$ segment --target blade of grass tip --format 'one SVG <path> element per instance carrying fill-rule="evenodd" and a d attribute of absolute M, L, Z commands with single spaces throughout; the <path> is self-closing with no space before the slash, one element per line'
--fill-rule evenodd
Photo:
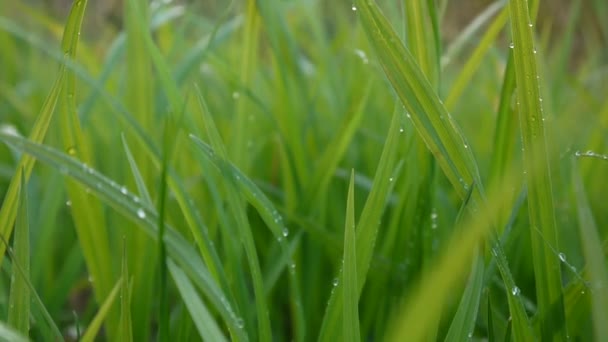
<path fill-rule="evenodd" d="M 592 314 L 595 340 L 599 341 L 608 336 L 608 301 L 608 270 L 606 262 L 606 258 L 601 245 L 597 227 L 586 196 L 582 179 L 576 162 L 573 158 L 572 163 L 572 180 L 574 187 L 578 213 L 579 227 L 583 253 L 585 257 L 591 284 L 591 298 Z"/>
<path fill-rule="evenodd" d="M 120 278 L 103 303 L 80 340 L 82 342 L 90 342 L 94 341 L 102 325 L 114 303 L 117 296 L 120 293 L 121 285 L 125 280 Z"/>
<path fill-rule="evenodd" d="M 29 339 L 25 337 L 17 331 L 15 330 L 7 324 L 3 322 L 0 321 L 0 339 L 5 340 L 3 341 L 20 342 L 27 342 L 30 340 Z"/>
<path fill-rule="evenodd" d="M 169 261 L 168 264 L 168 270 L 169 270 L 186 307 L 196 327 L 201 338 L 205 341 L 227 341 L 227 338 L 225 337 L 212 314 L 210 313 L 205 304 L 198 294 L 188 278 L 182 270 L 177 267 L 174 263 Z"/>
<path fill-rule="evenodd" d="M 124 133 L 120 135 L 122 140 L 124 150 L 132 172 L 139 195 L 143 199 L 145 203 L 151 206 L 153 202 L 149 193 L 142 175 L 136 162 L 126 140 Z"/>
<path fill-rule="evenodd" d="M 411 121 L 460 197 L 464 198 L 467 192 L 467 187 L 474 182 L 477 189 L 473 195 L 473 203 L 482 203 L 483 189 L 476 163 L 469 145 L 421 70 L 418 66 L 415 59 L 402 43 L 374 1 L 357 0 L 358 13 L 366 33 L 378 56 L 386 75 L 406 110 Z"/>
<path fill-rule="evenodd" d="M 21 169 L 21 179 L 19 207 L 15 225 L 14 248 L 15 262 L 21 265 L 24 274 L 19 274 L 17 268 L 13 267 L 11 274 L 11 282 L 9 298 L 8 317 L 8 324 L 25 336 L 29 336 L 30 302 L 30 292 L 27 286 L 27 280 L 30 276 L 30 259 L 28 205 L 27 185 L 23 169 Z"/>
<path fill-rule="evenodd" d="M 126 241 L 123 237 L 123 248 L 121 268 L 121 278 L 122 280 L 120 290 L 120 333 L 119 331 L 120 341 L 127 342 L 133 342 L 133 336 L 131 316 L 131 297 L 130 284 L 131 284 L 128 267 L 126 247 Z"/>
<path fill-rule="evenodd" d="M 548 341 L 561 341 L 567 339 L 567 333 L 564 327 L 565 318 L 564 314 L 560 264 L 549 246 L 557 246 L 557 235 L 547 143 L 545 139 L 543 112 L 533 35 L 532 24 L 526 0 L 510 0 L 509 7 L 511 20 L 512 42 L 517 89 L 518 104 L 523 145 L 524 169 L 528 193 L 528 210 L 529 214 L 533 261 L 538 307 L 538 315 L 541 319 L 541 339 Z"/>
<path fill-rule="evenodd" d="M 72 202 L 70 210 L 79 241 L 81 245 L 88 271 L 93 280 L 92 284 L 96 300 L 99 304 L 107 297 L 111 290 L 114 282 L 109 239 L 103 211 L 101 204 L 97 199 L 91 197 L 80 186 L 70 179 L 66 179 L 68 196 Z M 89 163 L 93 160 L 90 148 L 81 128 L 77 112 L 76 99 L 76 74 L 71 70 L 67 70 L 61 94 L 62 112 L 60 127 L 62 142 L 66 150 L 71 155 Z M 88 0 L 78 0 L 73 3 L 66 25 L 66 33 L 62 42 L 62 49 L 65 55 L 65 60 L 75 61 L 76 57 L 81 28 Z M 118 314 L 111 314 L 106 323 L 106 329 L 109 339 L 113 339 L 118 322 Z"/>
<path fill-rule="evenodd" d="M 245 178 L 236 173 L 230 173 L 225 167 L 221 168 L 222 174 L 226 181 L 227 201 L 234 216 L 250 269 L 251 276 L 253 284 L 257 315 L 259 340 L 264 341 L 271 341 L 271 325 L 265 296 L 261 270 L 254 240 L 244 204 L 241 197 L 244 193 L 239 187 L 239 183 L 242 183 Z M 206 106 L 204 99 L 199 91 L 197 91 L 201 112 L 205 126 L 205 129 L 215 151 L 211 154 L 216 158 L 208 158 L 212 160 L 219 158 L 226 159 L 227 153 L 219 133 L 211 116 Z M 199 142 L 196 146 L 203 147 Z M 283 239 L 281 231 L 279 238 Z"/>
<path fill-rule="evenodd" d="M 158 238 L 157 238 L 159 258 L 159 289 L 160 293 L 159 298 L 159 342 L 168 342 L 170 334 L 169 331 L 169 303 L 167 277 L 167 261 L 166 248 L 164 240 L 165 228 L 165 209 L 167 186 L 166 177 L 167 179 L 168 155 L 170 147 L 168 121 L 165 121 L 165 127 L 163 137 L 163 150 L 159 197 L 158 208 Z"/>
<path fill-rule="evenodd" d="M 374 246 L 380 223 L 393 182 L 389 181 L 397 160 L 398 142 L 400 137 L 401 117 L 401 112 L 397 110 L 393 115 L 387 137 L 374 178 L 371 190 L 363 208 L 356 231 L 356 240 L 355 245 L 356 249 L 357 289 L 357 295 L 359 297 L 365 283 L 373 254 Z M 319 335 L 319 341 L 332 341 L 341 340 L 341 322 L 343 318 L 343 284 L 339 283 L 334 287 L 330 296 Z"/>
<path fill-rule="evenodd" d="M 91 193 L 118 212 L 134 222 L 150 236 L 154 239 L 158 238 L 157 225 L 157 215 L 154 208 L 146 204 L 138 197 L 128 191 L 124 192 L 116 183 L 85 164 L 51 147 L 35 143 L 21 137 L 0 132 L 0 140 L 21 151 L 30 154 L 40 161 L 60 170 L 89 189 Z M 227 296 L 218 285 L 191 244 L 173 229 L 168 226 L 166 230 L 165 238 L 168 254 L 184 271 L 197 287 L 214 306 L 224 321 L 234 340 L 246 341 L 247 337 L 239 323 L 230 302 L 227 301 Z M 42 303 L 32 286 L 28 283 L 33 294 L 42 307 Z M 52 326 L 60 340 L 63 340 L 58 328 Z M 45 317 L 50 324 L 54 324 L 46 311 Z"/>
<path fill-rule="evenodd" d="M 351 175 L 348 193 L 345 227 L 344 242 L 344 262 L 343 266 L 342 281 L 344 289 L 343 294 L 343 307 L 344 305 L 343 328 L 344 340 L 347 341 L 359 342 L 361 340 L 359 322 L 358 304 L 359 300 L 358 292 L 357 279 L 356 249 L 355 228 L 354 191 L 354 170 L 351 170 Z"/>

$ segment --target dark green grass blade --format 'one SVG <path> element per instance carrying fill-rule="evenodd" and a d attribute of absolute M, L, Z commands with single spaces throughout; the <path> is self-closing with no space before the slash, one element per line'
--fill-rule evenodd
<path fill-rule="evenodd" d="M 509 4 L 512 34 L 514 63 L 517 87 L 517 99 L 520 116 L 521 133 L 523 142 L 525 175 L 528 192 L 528 208 L 530 223 L 533 261 L 538 305 L 538 315 L 541 319 L 541 339 L 548 341 L 560 341 L 566 339 L 567 334 L 564 328 L 564 317 L 560 267 L 559 262 L 550 248 L 557 245 L 557 239 L 550 168 L 548 158 L 548 150 L 545 136 L 541 97 L 531 17 L 525 0 L 511 0 Z"/>
<path fill-rule="evenodd" d="M 603 250 L 600 241 L 601 241 L 596 224 L 587 199 L 582 179 L 575 161 L 573 159 L 572 166 L 573 170 L 572 175 L 577 206 L 580 233 L 583 253 L 587 264 L 591 286 L 591 302 L 594 333 L 596 341 L 600 341 L 608 336 L 608 301 L 608 270 L 606 260 L 606 255 Z"/>
<path fill-rule="evenodd" d="M 358 304 L 359 300 L 358 289 L 356 250 L 355 227 L 354 190 L 354 170 L 352 170 L 348 193 L 345 225 L 344 246 L 344 258 L 342 278 L 343 288 L 343 303 L 344 307 L 343 328 L 344 340 L 347 341 L 359 342 L 361 340 L 359 322 Z"/>
<path fill-rule="evenodd" d="M 13 267 L 11 274 L 11 284 L 9 297 L 8 324 L 25 336 L 29 336 L 30 318 L 30 290 L 27 284 L 27 280 L 30 276 L 30 254 L 28 204 L 28 199 L 26 181 L 23 169 L 21 169 L 21 184 L 20 188 L 19 205 L 15 226 L 14 247 L 13 247 L 15 258 L 14 262 L 18 263 L 21 267 L 23 274 L 19 274 L 17 267 Z"/>
<path fill-rule="evenodd" d="M 52 148 L 37 144 L 20 137 L 0 133 L 0 140 L 16 148 L 34 156 L 39 160 L 63 172 L 67 175 L 86 186 L 94 194 L 117 211 L 135 222 L 151 237 L 155 239 L 157 235 L 157 215 L 153 207 L 147 205 L 138 197 L 128 192 L 124 193 L 123 189 L 115 183 L 88 166 Z M 175 262 L 190 278 L 195 285 L 213 305 L 235 339 L 246 342 L 247 338 L 225 294 L 215 281 L 190 243 L 170 227 L 166 232 L 165 239 L 169 255 Z"/>
<path fill-rule="evenodd" d="M 186 306 L 195 324 L 201 338 L 205 341 L 228 341 L 209 310 L 184 272 L 180 269 L 172 262 L 168 262 L 168 268 L 173 278 L 184 303 Z"/>

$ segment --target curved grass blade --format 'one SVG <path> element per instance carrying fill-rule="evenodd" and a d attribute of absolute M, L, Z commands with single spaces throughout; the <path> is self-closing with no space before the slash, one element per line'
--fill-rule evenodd
<path fill-rule="evenodd" d="M 536 280 L 536 291 L 538 302 L 538 316 L 541 320 L 541 340 L 564 340 L 568 337 L 563 324 L 565 320 L 563 305 L 560 265 L 549 246 L 557 246 L 557 235 L 554 210 L 550 167 L 549 167 L 547 143 L 545 137 L 543 112 L 533 35 L 532 24 L 526 0 L 510 0 L 509 5 L 513 43 L 514 64 L 517 87 L 517 99 L 520 116 L 521 133 L 523 142 L 525 175 L 528 192 L 528 210 L 529 214 L 534 272 Z"/>
<path fill-rule="evenodd" d="M 573 170 L 572 175 L 576 199 L 579 223 L 579 227 L 583 250 L 588 269 L 591 285 L 591 301 L 593 323 L 595 340 L 599 341 L 608 336 L 608 307 L 608 271 L 605 254 L 600 243 L 601 239 L 586 196 L 583 183 L 578 166 L 573 158 L 572 163 Z"/>
<path fill-rule="evenodd" d="M 345 225 L 344 246 L 344 260 L 342 277 L 343 289 L 343 304 L 344 308 L 343 327 L 344 340 L 347 341 L 359 342 L 361 340 L 359 322 L 358 304 L 359 300 L 358 289 L 356 250 L 355 219 L 354 198 L 354 170 L 352 170 L 348 193 Z"/>
<path fill-rule="evenodd" d="M 94 341 L 102 325 L 114 303 L 117 296 L 120 293 L 121 285 L 125 280 L 120 278 L 106 299 L 101 306 L 99 310 L 89 325 L 89 327 L 79 341 L 86 342 L 90 342 Z"/>
<path fill-rule="evenodd" d="M 462 200 L 466 195 L 468 186 L 474 182 L 477 189 L 473 195 L 473 203 L 481 203 L 483 189 L 477 166 L 468 143 L 443 105 L 422 71 L 418 66 L 414 57 L 403 45 L 387 20 L 383 15 L 374 1 L 357 0 L 357 5 L 361 20 L 366 33 L 378 56 L 386 75 L 400 99 L 415 127 L 429 149 Z"/>
<path fill-rule="evenodd" d="M 183 271 L 176 266 L 173 262 L 169 261 L 168 264 L 168 268 L 183 300 L 198 331 L 201 338 L 205 341 L 216 341 L 220 342 L 224 341 L 228 341 L 217 324 L 213 316 L 209 311 L 190 281 Z"/>
<path fill-rule="evenodd" d="M 17 136 L 0 133 L 0 140 L 14 147 L 35 157 L 39 160 L 50 165 L 84 185 L 101 200 L 119 212 L 135 222 L 153 239 L 157 239 L 157 214 L 152 206 L 147 205 L 139 198 L 88 166 L 67 155 L 47 146 L 38 144 Z M 190 243 L 186 240 L 173 229 L 168 227 L 165 237 L 168 253 L 175 262 L 190 278 L 217 310 L 230 331 L 233 339 L 246 342 L 247 338 L 225 294 L 216 282 Z"/>
<path fill-rule="evenodd" d="M 8 315 L 8 324 L 25 336 L 29 336 L 30 318 L 30 290 L 27 284 L 30 274 L 30 247 L 28 209 L 28 199 L 26 181 L 23 168 L 21 171 L 21 180 L 19 200 L 19 207 L 15 225 L 14 248 L 14 254 L 15 258 L 14 262 L 18 263 L 21 267 L 23 274 L 19 274 L 17 266 L 12 268 L 11 275 L 11 282 L 9 298 Z"/>

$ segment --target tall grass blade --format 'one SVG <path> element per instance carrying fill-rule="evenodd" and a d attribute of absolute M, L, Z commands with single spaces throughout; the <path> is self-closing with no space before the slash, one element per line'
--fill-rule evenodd
<path fill-rule="evenodd" d="M 608 322 L 608 286 L 608 266 L 606 263 L 606 256 L 600 242 L 601 240 L 590 206 L 588 202 L 580 172 L 573 158 L 572 165 L 572 178 L 577 206 L 580 236 L 582 243 L 582 250 L 587 264 L 591 287 L 591 302 L 594 333 L 595 340 L 599 341 L 608 336 L 608 327 L 605 322 Z"/>
<path fill-rule="evenodd" d="M 356 250 L 355 219 L 354 198 L 354 170 L 352 170 L 349 186 L 347 201 L 347 207 L 345 223 L 344 246 L 344 259 L 342 277 L 343 289 L 343 303 L 344 307 L 343 328 L 344 340 L 347 341 L 359 342 L 361 340 L 359 322 L 358 304 L 359 300 L 358 289 Z"/>
<path fill-rule="evenodd" d="M 30 248 L 28 208 L 28 202 L 27 185 L 23 168 L 21 171 L 21 180 L 19 200 L 19 207 L 15 225 L 14 248 L 15 263 L 19 264 L 24 274 L 20 274 L 17 267 L 13 266 L 11 273 L 11 282 L 9 298 L 8 315 L 8 324 L 25 336 L 29 336 L 30 322 L 30 290 L 27 284 L 30 274 Z"/>
<path fill-rule="evenodd" d="M 121 341 L 128 342 L 133 342 L 133 331 L 131 311 L 131 284 L 127 260 L 126 243 L 124 243 L 122 256 L 121 269 L 121 278 L 122 280 L 120 290 L 120 323 L 119 337 Z"/>
<path fill-rule="evenodd" d="M 541 339 L 548 341 L 560 341 L 566 339 L 567 334 L 564 328 L 564 316 L 560 265 L 550 246 L 557 246 L 557 240 L 550 167 L 549 167 L 547 142 L 545 137 L 542 104 L 536 58 L 536 49 L 534 45 L 533 26 L 526 0 L 510 0 L 509 5 L 511 22 L 512 42 L 517 89 L 517 97 L 523 146 L 524 170 L 528 193 L 528 206 L 534 270 L 538 308 L 538 315 L 541 320 Z"/>

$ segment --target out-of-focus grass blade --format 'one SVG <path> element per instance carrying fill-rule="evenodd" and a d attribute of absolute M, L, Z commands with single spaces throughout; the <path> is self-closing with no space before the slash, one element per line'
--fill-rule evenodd
<path fill-rule="evenodd" d="M 121 267 L 121 278 L 122 280 L 120 290 L 120 309 L 119 332 L 119 337 L 121 341 L 128 342 L 132 342 L 133 340 L 132 322 L 131 315 L 131 299 L 130 278 L 128 268 L 126 249 L 126 243 L 123 248 Z"/>
<path fill-rule="evenodd" d="M 137 223 L 150 237 L 157 239 L 157 215 L 153 207 L 146 204 L 139 198 L 88 166 L 71 157 L 52 148 L 32 142 L 20 137 L 0 132 L 0 140 L 24 152 L 31 154 L 41 161 L 48 164 L 81 183 L 94 194 L 117 211 Z M 195 250 L 191 247 L 191 243 L 187 241 L 173 229 L 169 228 L 166 233 L 165 238 L 169 255 L 176 263 L 190 278 L 195 285 L 207 298 L 217 310 L 231 333 L 233 339 L 243 341 L 247 339 L 230 304 L 226 299 L 227 297 L 214 280 Z"/>
<path fill-rule="evenodd" d="M 352 170 L 348 193 L 346 216 L 345 222 L 343 272 L 342 271 L 343 295 L 343 307 L 344 305 L 343 327 L 344 341 L 350 341 L 357 342 L 361 340 L 359 323 L 358 304 L 359 300 L 358 289 L 356 250 L 355 219 L 354 198 L 354 170 Z"/>
<path fill-rule="evenodd" d="M 473 75 L 478 69 L 482 65 L 481 61 L 489 49 L 493 47 L 497 37 L 507 23 L 509 11 L 507 7 L 505 7 L 494 20 L 478 44 L 476 42 L 476 48 L 467 61 L 455 82 L 454 82 L 445 102 L 445 106 L 448 111 L 453 110 L 457 100 L 460 99 L 462 94 L 469 83 Z"/>
<path fill-rule="evenodd" d="M 397 160 L 398 144 L 400 136 L 401 113 L 398 109 L 393 115 L 387 137 L 374 178 L 373 184 L 360 217 L 356 232 L 356 261 L 358 296 L 360 295 L 366 279 L 372 257 L 380 221 L 392 186 L 391 177 Z M 342 339 L 342 330 L 341 323 L 343 319 L 343 283 L 339 283 L 334 288 L 331 294 L 322 324 L 319 336 L 319 341 L 334 341 Z"/>
<path fill-rule="evenodd" d="M 526 0 L 510 0 L 509 5 L 513 43 L 512 42 L 517 89 L 517 99 L 520 116 L 520 122 L 524 153 L 525 176 L 528 192 L 528 208 L 531 234 L 532 250 L 538 309 L 538 316 L 541 320 L 541 339 L 548 341 L 562 341 L 568 337 L 564 328 L 564 316 L 560 265 L 550 246 L 557 246 L 557 235 L 554 212 L 553 197 L 547 145 L 545 138 L 543 113 L 533 34 L 533 27 Z"/>
<path fill-rule="evenodd" d="M 594 332 L 596 341 L 600 341 L 608 336 L 608 301 L 608 271 L 605 254 L 600 243 L 601 239 L 586 196 L 583 183 L 578 166 L 573 159 L 572 164 L 572 179 L 576 199 L 581 241 L 590 279 L 591 287 L 591 302 Z"/>
<path fill-rule="evenodd" d="M 130 149 L 123 133 L 121 136 L 124 150 L 128 160 L 139 195 L 144 201 L 148 205 L 152 206 L 153 204 L 152 200 L 147 188 L 144 180 Z"/>
<path fill-rule="evenodd" d="M 462 341 L 466 340 L 472 336 L 476 321 L 480 300 L 484 277 L 484 266 L 485 260 L 478 255 L 475 255 L 472 269 L 469 278 L 468 284 L 462 297 L 457 311 L 448 331 L 445 341 Z"/>
<path fill-rule="evenodd" d="M 198 294 L 188 278 L 181 269 L 180 269 L 172 262 L 168 262 L 168 268 L 184 302 L 196 326 L 200 336 L 205 341 L 227 341 L 227 338 L 225 337 L 212 314 L 210 313 L 205 304 Z"/>
<path fill-rule="evenodd" d="M 30 340 L 24 336 L 5 323 L 0 321 L 0 340 L 10 342 L 27 342 Z"/>
<path fill-rule="evenodd" d="M 477 189 L 473 195 L 473 202 L 480 203 L 483 189 L 477 166 L 468 143 L 443 105 L 411 54 L 403 45 L 394 31 L 374 1 L 357 0 L 357 5 L 362 24 L 378 56 L 386 75 L 401 101 L 418 132 L 461 198 L 466 196 L 468 186 L 474 182 Z"/>
<path fill-rule="evenodd" d="M 265 296 L 262 275 L 258 255 L 244 204 L 241 197 L 246 193 L 240 186 L 247 178 L 235 173 L 236 167 L 228 171 L 225 166 L 220 169 L 227 182 L 227 202 L 235 218 L 237 227 L 247 258 L 250 269 L 253 285 L 257 316 L 259 341 L 271 341 L 271 336 L 270 320 Z M 199 103 L 206 131 L 215 152 L 203 154 L 211 160 L 218 158 L 226 158 L 228 154 L 224 146 L 220 135 L 210 114 L 203 98 L 197 90 Z M 205 150 L 204 145 L 200 140 L 195 140 L 196 144 L 201 150 Z M 277 221 L 278 211 L 273 221 Z M 278 237 L 282 239 L 282 232 Z"/>
<path fill-rule="evenodd" d="M 28 199 L 26 182 L 23 168 L 17 172 L 21 173 L 20 197 L 19 206 L 15 226 L 14 248 L 15 263 L 19 263 L 24 274 L 19 274 L 17 267 L 13 267 L 11 274 L 11 282 L 9 299 L 8 322 L 14 329 L 25 336 L 29 336 L 30 298 L 30 290 L 27 284 L 27 280 L 30 276 L 30 253 L 29 230 L 28 207 Z"/>
<path fill-rule="evenodd" d="M 90 342 L 94 341 L 105 319 L 113 305 L 117 295 L 120 293 L 121 285 L 125 280 L 120 278 L 111 291 L 106 299 L 101 306 L 99 310 L 89 325 L 83 336 L 81 337 L 80 341 L 85 342 Z"/>

